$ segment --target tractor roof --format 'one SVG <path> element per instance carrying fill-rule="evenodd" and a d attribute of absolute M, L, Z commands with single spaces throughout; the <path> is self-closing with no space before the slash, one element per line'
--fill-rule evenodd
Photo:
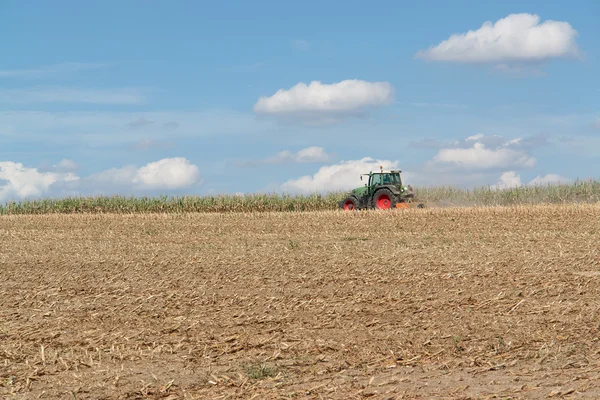
<path fill-rule="evenodd" d="M 399 170 L 381 170 L 377 171 L 372 171 L 371 174 L 375 174 L 396 173 L 400 173 L 403 171 Z M 364 174 L 367 175 L 369 174 Z"/>

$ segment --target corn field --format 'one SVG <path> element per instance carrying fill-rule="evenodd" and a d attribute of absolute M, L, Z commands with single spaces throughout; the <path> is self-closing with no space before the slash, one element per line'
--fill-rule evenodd
<path fill-rule="evenodd" d="M 337 209 L 339 200 L 344 198 L 346 192 L 338 191 L 324 194 L 299 195 L 275 194 L 222 195 L 212 196 L 181 196 L 135 197 L 111 196 L 59 198 L 30 200 L 0 204 L 0 215 L 35 214 L 110 213 L 157 213 L 214 212 L 268 212 L 295 211 L 320 211 Z M 421 202 L 434 206 L 501 206 L 530 204 L 594 203 L 600 201 L 600 181 L 588 180 L 565 184 L 557 184 L 528 186 L 499 190 L 492 187 L 477 187 L 473 189 L 467 189 L 449 186 L 427 187 L 417 188 L 417 202 Z"/>

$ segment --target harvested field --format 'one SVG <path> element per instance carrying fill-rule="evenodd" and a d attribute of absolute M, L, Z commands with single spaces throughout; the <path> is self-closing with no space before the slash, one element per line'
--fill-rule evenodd
<path fill-rule="evenodd" d="M 560 205 L 544 206 L 344 212 L 189 214 L 1 216 L 0 230 L 0 395 L 11 398 L 82 399 L 309 398 L 322 399 L 397 398 L 600 398 L 600 205 Z"/>

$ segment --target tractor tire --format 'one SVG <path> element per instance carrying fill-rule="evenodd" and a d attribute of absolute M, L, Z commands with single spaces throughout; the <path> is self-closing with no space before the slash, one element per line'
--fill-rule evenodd
<path fill-rule="evenodd" d="M 371 200 L 371 204 L 372 208 L 377 209 L 390 209 L 396 207 L 397 199 L 396 195 L 392 193 L 392 191 L 386 188 L 384 188 L 376 191 L 373 196 Z"/>
<path fill-rule="evenodd" d="M 348 211 L 353 211 L 358 209 L 358 205 L 359 203 L 358 199 L 354 196 L 349 196 L 346 198 L 341 202 L 340 203 L 340 207 L 345 210 Z"/>

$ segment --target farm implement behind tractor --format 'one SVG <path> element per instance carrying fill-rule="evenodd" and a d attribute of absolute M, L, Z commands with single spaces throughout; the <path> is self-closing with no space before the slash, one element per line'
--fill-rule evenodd
<path fill-rule="evenodd" d="M 401 177 L 401 170 L 396 170 L 384 171 L 382 166 L 379 172 L 371 172 L 367 174 L 361 174 L 359 179 L 363 180 L 363 176 L 367 176 L 368 180 L 365 186 L 354 189 L 348 194 L 345 199 L 339 202 L 339 207 L 345 210 L 374 209 L 409 208 L 411 203 L 414 201 L 415 193 L 411 186 L 404 186 Z M 418 204 L 416 208 L 423 208 L 424 204 Z"/>

